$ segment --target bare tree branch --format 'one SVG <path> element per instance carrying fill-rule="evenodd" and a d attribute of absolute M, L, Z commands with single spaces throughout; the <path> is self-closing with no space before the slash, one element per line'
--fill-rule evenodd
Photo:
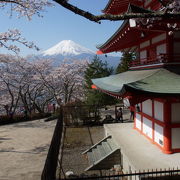
<path fill-rule="evenodd" d="M 83 17 L 84 17 L 89 20 L 92 21 L 99 23 L 100 23 L 101 20 L 105 20 L 116 21 L 129 19 L 134 18 L 153 18 L 157 17 L 168 18 L 180 18 L 180 12 L 167 12 L 159 11 L 148 13 L 127 13 L 119 15 L 112 15 L 108 14 L 96 15 L 93 14 L 83 10 L 67 2 L 69 1 L 66 0 L 54 0 L 54 1 L 62 6 L 67 9 Z M 165 7 L 166 7 L 166 3 L 165 3 L 161 0 L 159 0 L 160 3 Z"/>
<path fill-rule="evenodd" d="M 90 21 L 99 22 L 100 18 L 99 20 L 98 17 L 88 12 L 78 8 L 78 7 L 72 5 L 67 2 L 67 0 L 53 0 L 65 8 L 75 13 L 76 14 L 77 14 L 86 18 L 90 20 Z"/>

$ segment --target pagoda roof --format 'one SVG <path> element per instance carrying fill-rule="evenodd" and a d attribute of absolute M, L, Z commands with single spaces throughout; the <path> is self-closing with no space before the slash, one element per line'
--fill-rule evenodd
<path fill-rule="evenodd" d="M 148 9 L 147 9 L 137 6 L 133 4 L 129 4 L 128 7 L 127 12 L 130 13 L 150 13 L 155 11 Z"/>
<path fill-rule="evenodd" d="M 125 49 L 130 48 L 134 46 L 137 46 L 137 42 L 138 42 L 142 39 L 142 40 L 152 34 L 152 32 L 147 30 L 148 29 L 143 29 L 143 30 L 139 28 L 131 28 L 129 27 L 129 23 L 128 21 L 124 21 L 123 23 L 117 31 L 103 44 L 96 46 L 98 50 L 97 53 L 98 54 L 103 54 L 113 52 L 121 51 Z M 154 35 L 158 35 L 163 32 L 158 31 L 154 31 L 153 33 Z M 143 37 L 142 37 L 142 33 L 143 31 L 146 36 L 146 37 Z"/>
<path fill-rule="evenodd" d="M 112 43 L 113 45 L 113 41 L 116 39 L 118 39 L 118 40 L 117 44 L 118 43 L 120 39 L 119 35 L 120 37 L 120 32 L 122 32 L 122 31 L 125 27 L 126 26 L 128 25 L 128 20 L 125 20 L 123 23 L 113 35 L 103 44 L 97 45 L 96 47 L 101 51 L 97 51 L 97 54 L 101 54 L 109 52 L 106 50 L 106 49 L 111 46 Z M 108 51 L 110 52 L 112 52 L 112 51 Z"/>
<path fill-rule="evenodd" d="M 143 3 L 138 0 L 109 0 L 108 4 L 106 6 L 103 11 L 104 13 L 109 14 L 115 15 L 125 13 L 128 9 L 128 7 L 130 3 L 138 6 L 143 5 L 141 4 Z"/>
<path fill-rule="evenodd" d="M 161 69 L 138 70 L 134 71 L 132 70 L 115 75 L 112 75 L 107 77 L 95 79 L 91 79 L 93 83 L 96 88 L 106 92 L 113 95 L 122 96 L 128 93 L 144 94 L 157 95 L 180 95 L 180 73 L 163 68 L 159 68 Z"/>
<path fill-rule="evenodd" d="M 98 49 L 97 54 L 101 54 L 108 53 L 115 51 L 119 51 L 130 47 L 135 46 L 141 37 L 142 29 L 136 28 L 130 28 L 129 25 L 129 21 L 127 20 L 125 20 L 115 33 L 103 44 L 97 46 Z M 153 11 L 149 10 L 130 4 L 129 4 L 128 8 L 128 12 L 139 13 L 148 13 Z M 149 32 L 146 32 L 146 34 L 147 36 Z"/>

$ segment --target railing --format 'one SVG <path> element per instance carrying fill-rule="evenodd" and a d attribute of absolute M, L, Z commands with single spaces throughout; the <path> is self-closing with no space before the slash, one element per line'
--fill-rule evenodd
<path fill-rule="evenodd" d="M 80 122 L 81 120 L 84 124 L 91 123 L 88 121 L 95 122 L 93 121 L 98 121 L 99 113 L 99 107 L 97 106 L 66 106 L 68 107 L 63 106 L 60 110 L 60 114 L 55 127 L 53 135 L 48 152 L 43 170 L 41 176 L 41 180 L 56 180 L 57 178 L 62 176 L 61 174 L 62 172 L 64 177 L 65 176 L 63 171 L 62 168 L 63 144 L 64 146 L 63 139 L 64 141 L 65 127 L 67 125 L 74 125 Z"/>
<path fill-rule="evenodd" d="M 172 169 L 170 170 L 166 170 L 156 171 L 158 170 L 150 171 L 137 172 L 124 174 L 114 175 L 96 176 L 78 177 L 68 177 L 68 179 L 79 180 L 113 180 L 179 180 L 180 178 L 180 170 L 176 169 L 177 170 Z M 66 180 L 64 179 L 59 179 L 62 180 Z"/>
<path fill-rule="evenodd" d="M 77 126 L 82 125 L 99 124 L 100 117 L 100 113 L 99 111 L 100 107 L 97 105 L 78 105 L 74 106 L 72 105 L 70 106 L 63 106 L 63 114 L 64 122 L 66 126 L 72 126 L 76 125 Z"/>
<path fill-rule="evenodd" d="M 54 180 L 56 179 L 57 165 L 58 167 L 59 154 L 62 145 L 61 141 L 62 143 L 64 129 L 63 126 L 63 116 L 62 109 L 60 109 L 60 115 L 57 121 L 54 132 L 49 149 L 45 163 L 43 171 L 41 176 L 41 180 Z"/>
<path fill-rule="evenodd" d="M 151 58 L 147 58 L 135 60 L 130 63 L 130 67 L 140 66 L 145 65 L 153 65 L 161 63 L 180 63 L 180 54 L 159 54 L 161 55 L 157 55 L 156 57 Z"/>

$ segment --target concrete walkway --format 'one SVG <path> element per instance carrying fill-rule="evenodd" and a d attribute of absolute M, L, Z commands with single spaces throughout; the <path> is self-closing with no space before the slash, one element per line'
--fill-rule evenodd
<path fill-rule="evenodd" d="M 45 120 L 37 120 L 35 121 L 19 123 L 10 125 L 0 126 L 0 180 L 40 180 L 41 173 L 44 165 L 46 156 L 52 136 L 56 122 L 56 121 L 43 122 Z"/>
<path fill-rule="evenodd" d="M 127 158 L 126 160 L 129 164 L 133 170 L 137 170 L 158 169 L 171 168 L 175 168 L 179 167 L 180 169 L 180 153 L 172 154 L 164 154 L 157 146 L 153 144 L 144 136 L 140 134 L 140 133 L 133 129 L 133 123 L 116 123 L 112 124 L 108 124 L 104 125 L 105 130 L 111 135 L 115 141 L 119 146 L 123 155 Z"/>

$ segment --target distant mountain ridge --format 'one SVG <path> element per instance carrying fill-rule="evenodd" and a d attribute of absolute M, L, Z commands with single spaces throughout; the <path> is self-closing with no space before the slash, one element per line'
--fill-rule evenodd
<path fill-rule="evenodd" d="M 39 55 L 37 56 L 39 57 L 52 59 L 54 61 L 53 65 L 55 66 L 59 65 L 62 61 L 64 59 L 77 59 L 82 60 L 84 59 L 89 61 L 90 63 L 96 54 L 93 51 L 78 44 L 71 40 L 62 40 L 64 41 L 60 41 L 59 43 L 52 47 L 44 51 Z M 97 56 L 103 61 L 108 61 L 106 62 L 110 65 L 108 66 L 113 66 L 115 69 L 119 63 L 120 57 L 100 55 Z"/>

